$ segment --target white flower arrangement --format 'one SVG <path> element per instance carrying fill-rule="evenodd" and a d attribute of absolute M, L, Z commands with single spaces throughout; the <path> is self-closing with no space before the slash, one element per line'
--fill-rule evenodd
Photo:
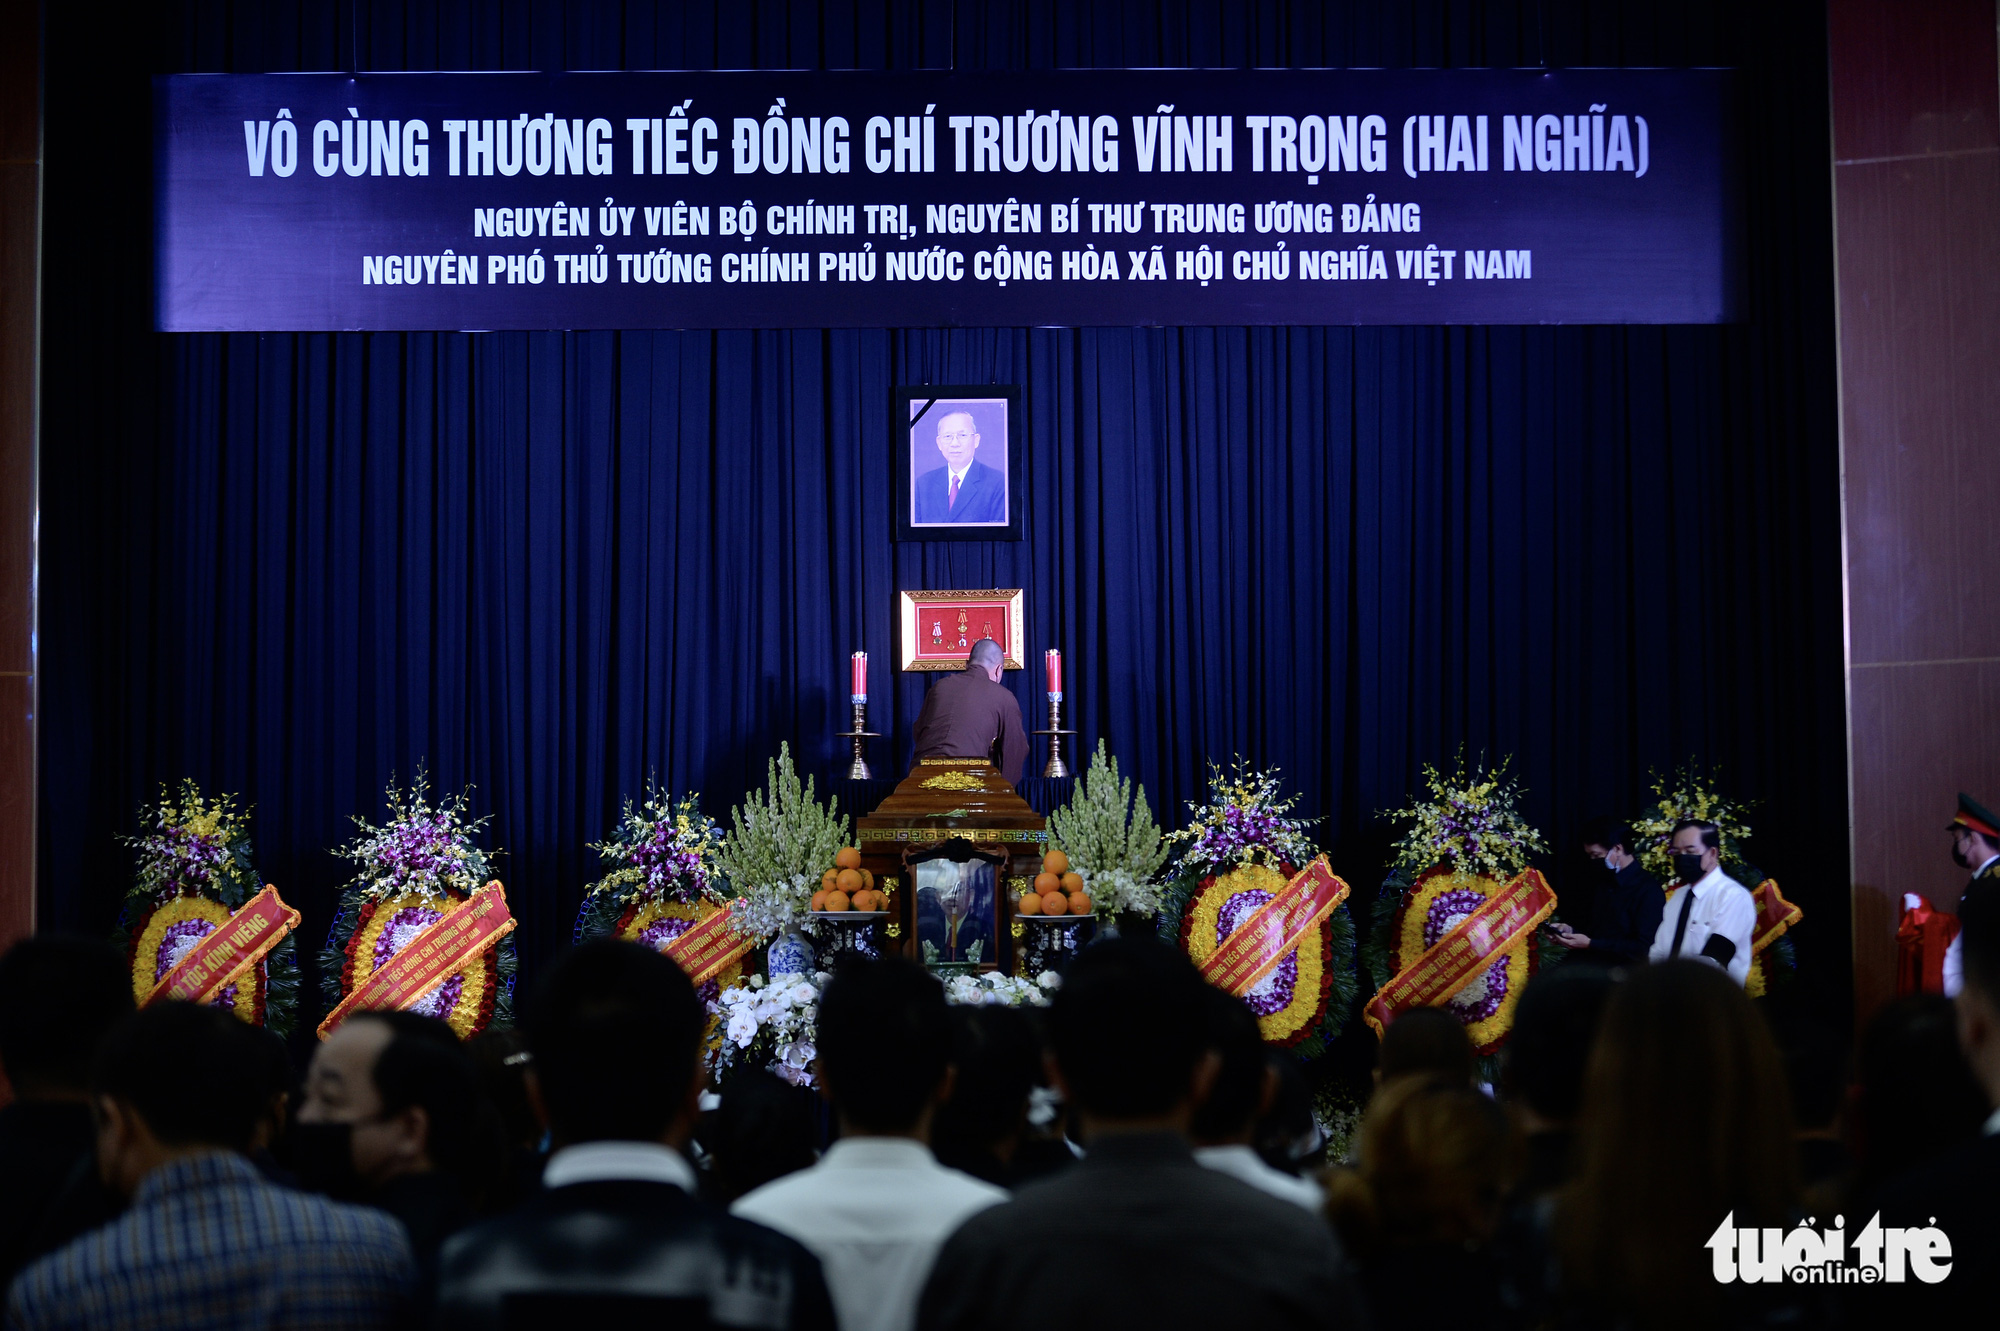
<path fill-rule="evenodd" d="M 763 1066 L 794 1086 L 815 1086 L 816 1026 L 819 998 L 829 977 L 823 971 L 810 975 L 784 974 L 767 981 L 761 976 L 752 976 L 721 992 L 709 1009 L 719 1020 L 710 1053 L 711 1077 L 719 1085 L 738 1069 Z"/>
<path fill-rule="evenodd" d="M 1060 978 L 1054 971 L 1045 971 L 1032 980 L 992 972 L 954 975 L 945 982 L 946 1003 L 961 1006 L 997 1005 L 1013 1007 L 1047 1007 L 1060 985 Z"/>
<path fill-rule="evenodd" d="M 800 781 L 786 744 L 767 767 L 767 790 L 750 792 L 732 815 L 732 827 L 715 849 L 714 860 L 738 897 L 731 905 L 740 927 L 755 938 L 768 939 L 809 922 L 812 894 L 825 870 L 833 866 L 835 855 L 849 840 L 849 821 L 838 813 L 836 799 L 822 805 L 816 800 L 812 780 Z"/>
<path fill-rule="evenodd" d="M 1081 879 L 1097 913 L 1154 915 L 1162 902 L 1157 877 L 1170 852 L 1156 824 L 1143 788 L 1124 778 L 1102 739 L 1070 803 L 1050 814 L 1049 826 L 1054 846 L 1064 851 Z"/>

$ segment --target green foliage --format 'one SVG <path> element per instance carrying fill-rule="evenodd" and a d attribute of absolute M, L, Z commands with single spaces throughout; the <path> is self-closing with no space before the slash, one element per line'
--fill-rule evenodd
<path fill-rule="evenodd" d="M 1084 878 L 1098 910 L 1108 913 L 1153 913 L 1159 902 L 1155 879 L 1170 853 L 1141 787 L 1124 778 L 1102 739 L 1069 804 L 1051 813 L 1049 822 L 1052 839 Z"/>
<path fill-rule="evenodd" d="M 816 799 L 812 780 L 800 782 L 786 744 L 768 766 L 767 790 L 751 792 L 731 814 L 731 828 L 715 851 L 715 862 L 736 894 L 752 899 L 761 890 L 781 889 L 794 895 L 798 881 L 812 882 L 832 866 L 836 853 L 850 842 L 849 820 L 837 812 L 837 800 L 830 798 L 823 807 Z"/>

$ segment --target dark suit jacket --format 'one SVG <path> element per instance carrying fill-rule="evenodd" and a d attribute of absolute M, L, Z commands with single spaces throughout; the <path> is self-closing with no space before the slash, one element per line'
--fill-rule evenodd
<path fill-rule="evenodd" d="M 640 1181 L 576 1183 L 539 1193 L 514 1212 L 461 1232 L 444 1245 L 434 1325 L 442 1329 L 552 1328 L 556 1331 L 647 1326 L 685 1329 L 721 1326 L 769 1331 L 835 1331 L 835 1318 L 818 1260 L 792 1239 L 703 1203 L 671 1184 Z"/>
<path fill-rule="evenodd" d="M 1952 1273 L 1936 1285 L 1909 1278 L 1897 1285 L 1882 1283 L 1854 1290 L 1855 1326 L 1964 1327 L 1991 1325 L 1994 1313 L 1992 1275 L 2000 1266 L 2000 1136 L 1987 1135 L 1943 1154 L 1886 1184 L 1879 1197 L 1882 1226 L 1928 1226 L 1933 1220 L 1951 1243 Z M 1849 1212 L 1846 1229 L 1850 1249 L 1869 1217 Z"/>
<path fill-rule="evenodd" d="M 989 758 L 1010 783 L 1019 786 L 1028 750 L 1019 703 L 1012 691 L 988 678 L 981 670 L 967 670 L 942 676 L 927 694 L 914 734 L 915 757 Z"/>
<path fill-rule="evenodd" d="M 914 481 L 916 522 L 923 523 L 1002 523 L 1007 520 L 1007 482 L 998 469 L 980 462 L 975 458 L 968 468 L 955 504 L 949 503 L 949 469 L 944 466 L 920 475 Z"/>
<path fill-rule="evenodd" d="M 1165 1133 L 1107 1137 L 1093 1144 L 1084 1160 L 1057 1176 L 1023 1186 L 1011 1201 L 974 1216 L 946 1241 L 919 1302 L 918 1331 L 1107 1331 L 1111 1328 L 1199 1327 L 1206 1331 L 1282 1331 L 1289 1328 L 1359 1328 L 1366 1324 L 1359 1297 L 1334 1234 L 1321 1218 L 1228 1176 L 1200 1167 L 1181 1138 Z"/>
<path fill-rule="evenodd" d="M 1641 867 L 1636 859 L 1620 871 L 1606 873 L 1599 879 L 1588 932 L 1591 942 L 1589 952 L 1604 961 L 1633 962 L 1644 960 L 1653 942 L 1663 913 L 1665 898 L 1659 878 Z"/>

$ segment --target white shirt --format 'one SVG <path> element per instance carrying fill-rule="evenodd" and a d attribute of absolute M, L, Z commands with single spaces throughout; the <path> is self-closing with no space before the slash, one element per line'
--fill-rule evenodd
<path fill-rule="evenodd" d="M 554 1153 L 543 1170 L 542 1185 L 551 1189 L 578 1183 L 610 1181 L 642 1181 L 672 1184 L 691 1194 L 696 1192 L 698 1180 L 694 1169 L 676 1150 L 657 1143 L 624 1140 L 591 1142 L 566 1147 Z"/>
<path fill-rule="evenodd" d="M 1197 1162 L 1204 1167 L 1233 1177 L 1279 1199 L 1291 1202 L 1317 1215 L 1323 1210 L 1324 1194 L 1316 1182 L 1288 1174 L 1269 1165 L 1249 1145 L 1196 1146 L 1193 1153 Z"/>
<path fill-rule="evenodd" d="M 1963 980 L 1962 942 L 1960 936 L 1955 936 L 1948 946 L 1942 969 L 1943 995 L 1954 998 L 1962 991 Z M 2000 861 L 2000 854 L 1989 858 L 1973 871 L 1972 876 L 1975 880 L 1997 861 Z"/>
<path fill-rule="evenodd" d="M 1679 887 L 1668 895 L 1659 927 L 1649 953 L 1649 960 L 1656 963 L 1671 958 L 1675 932 L 1686 893 L 1692 890 L 1693 900 L 1679 954 L 1683 958 L 1715 962 L 1699 953 L 1714 935 L 1734 943 L 1734 951 L 1724 970 L 1740 985 L 1745 985 L 1752 959 L 1752 944 L 1757 911 L 1752 893 L 1717 867 L 1690 888 Z"/>
<path fill-rule="evenodd" d="M 753 1190 L 733 1204 L 732 1213 L 787 1234 L 808 1248 L 820 1259 L 842 1331 L 908 1331 L 915 1326 L 917 1301 L 944 1240 L 970 1215 L 1008 1199 L 1004 1190 L 938 1164 L 926 1145 L 909 1138 L 869 1137 L 838 1140 L 816 1165 Z"/>

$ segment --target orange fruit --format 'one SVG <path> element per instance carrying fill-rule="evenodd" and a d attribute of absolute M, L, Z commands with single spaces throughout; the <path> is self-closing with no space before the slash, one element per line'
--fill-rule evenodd
<path fill-rule="evenodd" d="M 1076 915 L 1087 915 L 1092 912 L 1093 904 L 1091 898 L 1085 893 L 1081 891 L 1072 891 L 1067 898 L 1067 905 L 1069 913 Z"/>
<path fill-rule="evenodd" d="M 824 902 L 824 910 L 831 912 L 843 912 L 849 910 L 851 905 L 851 899 L 847 893 L 836 889 L 826 895 Z"/>
<path fill-rule="evenodd" d="M 813 893 L 810 908 L 816 912 L 825 910 L 825 900 L 829 893 L 825 888 Z"/>
<path fill-rule="evenodd" d="M 859 869 L 861 862 L 861 852 L 856 848 L 849 847 L 841 849 L 836 853 L 835 864 L 839 869 Z"/>
<path fill-rule="evenodd" d="M 1068 913 L 1068 900 L 1061 892 L 1050 892 L 1043 895 L 1041 899 L 1041 913 L 1050 916 L 1060 916 Z"/>
<path fill-rule="evenodd" d="M 1045 854 L 1042 867 L 1044 872 L 1057 875 L 1062 875 L 1070 870 L 1070 861 L 1066 853 L 1059 849 L 1052 849 Z"/>
<path fill-rule="evenodd" d="M 1036 893 L 1043 895 L 1058 890 L 1060 886 L 1060 880 L 1057 874 L 1045 871 L 1037 875 L 1034 885 Z"/>
<path fill-rule="evenodd" d="M 863 888 L 863 880 L 859 871 L 852 868 L 845 868 L 840 870 L 837 879 L 837 888 L 841 891 L 850 894 Z"/>
<path fill-rule="evenodd" d="M 833 890 L 837 885 L 838 870 L 829 869 L 821 878 L 821 888 L 828 891 Z"/>
<path fill-rule="evenodd" d="M 1038 894 L 1029 893 L 1024 895 L 1019 899 L 1017 910 L 1020 915 L 1040 915 L 1042 900 Z"/>
<path fill-rule="evenodd" d="M 876 890 L 876 885 L 875 876 L 868 870 L 864 868 L 859 870 L 862 876 L 864 887 L 870 890 Z"/>
<path fill-rule="evenodd" d="M 1080 875 L 1074 872 L 1066 872 L 1061 875 L 1062 889 L 1068 894 L 1074 894 L 1083 891 L 1083 881 Z"/>

